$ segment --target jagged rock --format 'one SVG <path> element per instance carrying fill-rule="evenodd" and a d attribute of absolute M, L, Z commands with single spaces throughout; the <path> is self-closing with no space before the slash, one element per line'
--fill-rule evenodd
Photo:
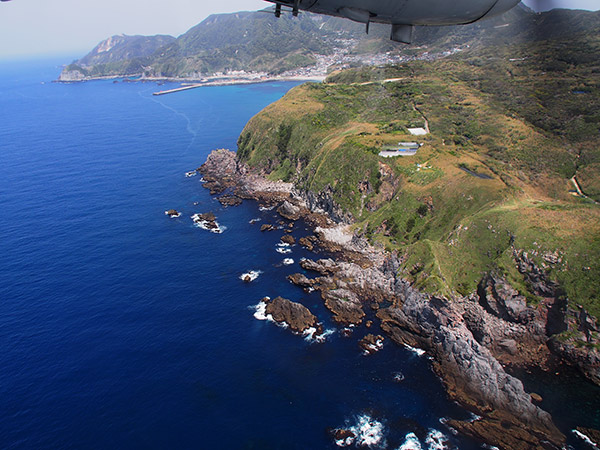
<path fill-rule="evenodd" d="M 530 393 L 530 395 L 533 401 L 537 403 L 541 403 L 543 400 L 543 399 L 540 394 L 534 393 Z"/>
<path fill-rule="evenodd" d="M 219 149 L 211 152 L 208 156 L 206 161 L 198 170 L 204 177 L 209 176 L 221 178 L 228 176 L 232 176 L 237 173 L 238 166 L 236 157 L 236 153 L 225 149 Z"/>
<path fill-rule="evenodd" d="M 504 280 L 500 277 L 494 274 L 488 274 L 479 285 L 478 290 L 481 305 L 489 312 L 507 321 L 518 323 L 528 323 L 532 318 L 534 313 L 527 305 L 526 299 L 521 295 Z"/>
<path fill-rule="evenodd" d="M 489 346 L 491 344 L 492 340 L 487 327 L 485 321 L 481 315 L 474 312 L 475 311 L 468 310 L 462 315 L 466 325 L 473 335 L 474 338 L 480 343 L 485 346 Z"/>
<path fill-rule="evenodd" d="M 317 318 L 311 313 L 309 309 L 299 303 L 293 302 L 287 299 L 281 297 L 277 297 L 273 300 L 265 299 L 261 300 L 266 303 L 266 314 L 270 314 L 276 322 L 284 322 L 289 325 L 291 330 L 301 333 L 311 327 L 318 328 L 318 323 Z"/>
<path fill-rule="evenodd" d="M 513 256 L 517 264 L 517 267 L 520 273 L 524 275 L 529 285 L 536 294 L 541 297 L 558 298 L 561 294 L 559 286 L 554 282 L 550 281 L 546 275 L 544 270 L 536 265 L 534 261 L 529 258 L 527 253 L 522 251 L 518 251 L 514 248 L 513 252 Z"/>
<path fill-rule="evenodd" d="M 365 324 L 366 328 L 371 328 L 373 324 L 373 321 L 372 320 L 368 320 Z"/>
<path fill-rule="evenodd" d="M 287 277 L 292 283 L 298 286 L 305 288 L 310 288 L 314 286 L 317 282 L 316 280 L 307 278 L 305 275 L 298 273 L 294 274 L 292 274 Z"/>
<path fill-rule="evenodd" d="M 583 345 L 583 341 L 577 342 L 577 338 L 565 339 L 562 335 L 554 336 L 548 341 L 548 345 L 551 351 L 565 361 L 580 371 L 588 379 L 598 385 L 600 385 L 600 352 L 593 348 L 589 348 Z"/>
<path fill-rule="evenodd" d="M 303 269 L 317 272 L 323 275 L 328 275 L 336 273 L 339 269 L 336 263 L 331 259 L 322 259 L 315 261 L 308 259 L 304 259 L 300 261 L 300 265 Z"/>
<path fill-rule="evenodd" d="M 219 194 L 223 192 L 227 189 L 227 186 L 218 181 L 208 181 L 203 184 L 203 187 L 209 190 L 211 195 L 215 195 Z"/>
<path fill-rule="evenodd" d="M 174 209 L 170 209 L 167 211 L 165 211 L 165 215 L 169 216 L 170 217 L 179 217 L 181 214 L 177 211 Z"/>
<path fill-rule="evenodd" d="M 596 320 L 591 316 L 588 313 L 583 307 L 579 307 L 579 313 L 577 317 L 578 323 L 578 328 L 585 336 L 587 341 L 590 342 L 592 341 L 592 332 L 598 332 L 598 326 Z"/>
<path fill-rule="evenodd" d="M 274 226 L 271 224 L 263 224 L 260 229 L 261 232 L 270 231 L 274 230 Z"/>
<path fill-rule="evenodd" d="M 517 342 L 512 339 L 506 339 L 504 340 L 499 342 L 499 346 L 510 354 L 515 356 L 518 352 Z"/>
<path fill-rule="evenodd" d="M 216 221 L 216 217 L 214 213 L 210 212 L 208 213 L 200 213 L 195 215 L 194 217 L 198 219 L 196 220 L 200 220 L 210 222 L 214 222 Z"/>
<path fill-rule="evenodd" d="M 328 215 L 335 223 L 350 223 L 353 217 L 351 213 L 344 211 L 333 199 L 334 189 L 330 186 L 327 187 L 318 193 L 307 191 L 302 192 L 305 201 L 309 210 Z"/>
<path fill-rule="evenodd" d="M 472 422 L 451 421 L 450 425 L 466 434 L 477 437 L 503 449 L 531 449 L 539 447 L 540 442 L 547 441 L 559 448 L 566 439 L 553 424 L 550 415 L 534 405 L 519 380 L 507 374 L 490 352 L 476 340 L 452 304 L 444 300 L 430 297 L 416 292 L 405 282 L 398 280 L 396 284 L 396 293 L 401 299 L 401 307 L 379 309 L 377 315 L 382 321 L 382 328 L 396 342 L 427 350 L 434 358 L 434 368 L 442 379 L 450 396 L 483 418 Z"/>
<path fill-rule="evenodd" d="M 380 335 L 367 334 L 359 341 L 359 345 L 366 353 L 371 354 L 375 353 L 383 347 L 384 337 Z"/>
<path fill-rule="evenodd" d="M 339 441 L 343 443 L 343 447 L 350 444 L 346 444 L 351 442 L 356 438 L 356 434 L 350 430 L 346 429 L 337 429 L 333 430 L 333 437 L 335 441 Z"/>
<path fill-rule="evenodd" d="M 335 289 L 331 290 L 325 289 L 321 289 L 321 295 L 328 310 L 333 313 L 333 320 L 337 323 L 346 325 L 350 324 L 359 325 L 363 321 L 365 314 L 360 301 L 355 293 L 346 289 Z"/>
<path fill-rule="evenodd" d="M 301 213 L 301 208 L 293 204 L 286 200 L 277 210 L 280 215 L 289 220 L 299 220 Z"/>
<path fill-rule="evenodd" d="M 216 199 L 224 206 L 237 206 L 241 204 L 242 203 L 242 199 L 235 195 L 224 195 Z"/>
<path fill-rule="evenodd" d="M 314 246 L 313 242 L 310 237 L 303 237 L 299 239 L 299 244 L 303 246 L 305 248 L 310 251 L 312 251 L 314 250 Z"/>
<path fill-rule="evenodd" d="M 220 228 L 216 221 L 216 216 L 211 212 L 208 213 L 198 214 L 192 215 L 192 219 L 195 223 L 200 224 L 207 229 L 212 230 Z"/>
<path fill-rule="evenodd" d="M 294 237 L 290 235 L 285 235 L 281 237 L 281 241 L 288 244 L 293 245 L 297 242 L 296 241 Z"/>

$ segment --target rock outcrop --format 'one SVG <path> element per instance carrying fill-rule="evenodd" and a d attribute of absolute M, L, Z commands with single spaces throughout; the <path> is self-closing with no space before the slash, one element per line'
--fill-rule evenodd
<path fill-rule="evenodd" d="M 543 447 L 541 443 L 547 442 L 548 448 L 560 448 L 565 438 L 552 422 L 550 415 L 533 404 L 530 395 L 526 393 L 521 382 L 507 373 L 488 349 L 478 342 L 466 325 L 460 312 L 449 302 L 443 299 L 429 297 L 415 291 L 405 282 L 396 280 L 396 293 L 401 299 L 401 306 L 380 309 L 377 314 L 382 323 L 382 328 L 395 342 L 423 349 L 433 356 L 434 368 L 443 381 L 450 396 L 481 417 L 473 422 L 450 421 L 450 426 L 503 449 L 531 449 Z"/>
<path fill-rule="evenodd" d="M 560 448 L 566 439 L 553 423 L 550 415 L 536 406 L 520 381 L 506 372 L 501 363 L 529 362 L 543 364 L 549 354 L 547 344 L 547 324 L 553 316 L 542 308 L 532 308 L 500 275 L 492 274 L 482 279 L 477 294 L 451 301 L 422 294 L 414 290 L 399 274 L 400 262 L 395 258 L 371 247 L 364 240 L 305 208 L 328 213 L 338 224 L 350 219 L 336 207 L 327 192 L 319 194 L 304 193 L 299 196 L 285 184 L 275 185 L 249 173 L 248 168 L 237 163 L 232 152 L 218 151 L 201 168 L 204 177 L 244 198 L 254 198 L 265 204 L 278 207 L 279 213 L 290 220 L 302 217 L 315 227 L 315 236 L 301 239 L 299 244 L 312 248 L 316 246 L 334 253 L 337 259 L 300 260 L 301 268 L 319 274 L 312 279 L 302 274 L 291 275 L 288 279 L 299 286 L 320 291 L 322 299 L 338 324 L 361 324 L 366 319 L 365 306 L 370 307 L 380 322 L 381 328 L 394 342 L 425 350 L 432 358 L 434 368 L 443 381 L 450 396 L 481 418 L 469 422 L 450 421 L 449 426 L 503 449 Z M 271 314 L 275 320 L 288 323 L 294 331 L 301 332 L 318 325 L 315 316 L 304 306 L 279 297 L 267 302 L 267 314 Z M 552 306 L 558 290 L 543 278 L 544 274 L 528 266 L 527 260 L 521 259 L 522 270 L 532 270 L 531 282 L 541 291 L 547 294 Z M 367 335 L 360 343 L 364 349 L 375 349 L 383 340 L 383 336 Z M 585 327 L 593 334 L 595 325 L 584 317 Z"/>
<path fill-rule="evenodd" d="M 279 323 L 284 323 L 288 325 L 292 331 L 301 333 L 311 328 L 316 328 L 320 326 L 315 315 L 311 313 L 309 309 L 299 303 L 293 302 L 287 299 L 280 297 L 273 299 L 266 298 L 262 300 L 266 305 L 265 313 L 272 316 L 273 320 Z"/>

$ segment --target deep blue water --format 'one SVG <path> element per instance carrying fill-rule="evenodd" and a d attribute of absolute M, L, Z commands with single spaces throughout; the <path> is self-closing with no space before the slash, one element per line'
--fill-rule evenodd
<path fill-rule="evenodd" d="M 299 271 L 298 259 L 313 256 L 296 246 L 289 256 L 274 251 L 282 232 L 260 233 L 259 223 L 275 222 L 275 215 L 248 201 L 238 208 L 223 208 L 201 186 L 200 177 L 185 178 L 184 173 L 199 166 L 213 148 L 234 148 L 237 137 L 249 118 L 295 85 L 288 83 L 203 88 L 156 98 L 151 92 L 176 85 L 99 82 L 69 85 L 50 83 L 60 71 L 56 61 L 14 64 L 0 63 L 0 400 L 0 448 L 221 448 L 300 449 L 337 448 L 327 429 L 354 424 L 361 414 L 383 423 L 383 440 L 375 448 L 398 449 L 408 432 L 415 432 L 426 449 L 425 437 L 430 429 L 440 430 L 460 449 L 480 448 L 479 444 L 452 435 L 439 420 L 444 417 L 463 418 L 469 415 L 449 401 L 425 359 L 387 342 L 381 353 L 363 357 L 356 341 L 368 331 L 360 326 L 349 339 L 334 331 L 323 344 L 311 343 L 273 324 L 255 319 L 251 307 L 263 297 L 281 295 L 309 306 L 329 329 L 336 330 L 317 295 L 305 293 L 285 280 L 286 275 Z M 195 227 L 190 218 L 193 213 L 213 211 L 226 230 L 218 235 Z M 246 285 L 238 277 L 252 268 L 263 272 L 255 282 Z M 179 219 L 168 219 L 163 212 L 171 207 L 184 212 Z M 282 267 L 282 258 L 291 256 L 297 263 Z M 400 384 L 392 378 L 400 370 L 406 378 Z M 309 232 L 299 226 L 295 237 Z"/>

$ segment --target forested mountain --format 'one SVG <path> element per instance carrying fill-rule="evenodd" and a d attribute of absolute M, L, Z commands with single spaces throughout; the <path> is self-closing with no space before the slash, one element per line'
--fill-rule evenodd
<path fill-rule="evenodd" d="M 419 55 L 428 52 L 441 52 L 459 47 L 522 43 L 569 36 L 569 41 L 580 32 L 599 33 L 598 13 L 584 11 L 556 10 L 540 14 L 519 6 L 502 16 L 470 25 L 446 27 L 417 27 L 414 44 L 409 46 L 390 41 L 388 26 L 374 24 L 369 35 L 365 35 L 365 26 L 343 19 L 304 13 L 295 18 L 287 14 L 278 19 L 265 11 L 212 15 L 176 39 L 168 36 L 114 36 L 101 43 L 89 54 L 65 68 L 61 81 L 76 81 L 96 77 L 140 76 L 150 78 L 169 78 L 198 79 L 218 73 L 235 71 L 264 72 L 271 75 L 313 66 L 321 59 L 330 57 L 332 63 L 336 62 L 332 55 L 384 55 L 388 58 Z"/>

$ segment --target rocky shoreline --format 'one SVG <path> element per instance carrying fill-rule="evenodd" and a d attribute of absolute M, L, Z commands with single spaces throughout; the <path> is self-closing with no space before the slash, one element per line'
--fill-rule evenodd
<path fill-rule="evenodd" d="M 206 187 L 215 195 L 226 196 L 228 203 L 237 204 L 237 199 L 252 199 L 267 207 L 274 207 L 282 217 L 293 222 L 301 218 L 314 228 L 314 235 L 300 240 L 299 244 L 310 250 L 318 248 L 333 254 L 335 259 L 302 260 L 301 267 L 313 277 L 297 273 L 289 277 L 290 281 L 307 290 L 318 290 L 325 305 L 340 326 L 359 325 L 366 319 L 365 308 L 373 310 L 386 336 L 396 343 L 424 350 L 431 357 L 433 367 L 445 385 L 448 395 L 479 417 L 472 421 L 448 421 L 450 427 L 501 449 L 560 449 L 567 439 L 554 424 L 550 415 L 535 404 L 541 400 L 538 394 L 526 392 L 521 381 L 507 373 L 505 365 L 550 367 L 552 358 L 561 357 L 593 379 L 598 376 L 600 365 L 597 352 L 587 352 L 550 336 L 574 320 L 590 332 L 598 329 L 596 323 L 583 311 L 576 317 L 568 314 L 558 287 L 543 278 L 543 273 L 528 265 L 527 256 L 514 251 L 516 259 L 531 277 L 533 286 L 548 301 L 543 307 L 533 308 L 498 274 L 488 274 L 482 279 L 478 291 L 467 297 L 449 300 L 417 292 L 399 274 L 400 262 L 398 256 L 373 248 L 364 239 L 350 232 L 350 218 L 333 203 L 327 194 L 316 195 L 297 191 L 292 184 L 269 181 L 238 161 L 235 153 L 227 150 L 214 150 L 198 170 L 204 177 Z M 315 316 L 299 304 L 277 299 L 266 304 L 285 321 L 291 320 L 300 331 L 316 324 Z M 361 345 L 366 352 L 374 351 L 386 338 L 370 334 Z"/>

